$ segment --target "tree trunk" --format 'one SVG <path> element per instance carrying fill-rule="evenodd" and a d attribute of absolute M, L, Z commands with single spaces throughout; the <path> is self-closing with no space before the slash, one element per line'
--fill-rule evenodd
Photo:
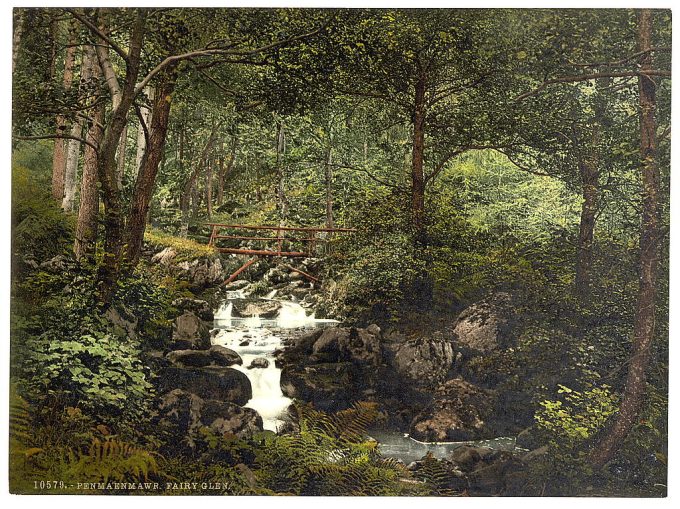
<path fill-rule="evenodd" d="M 285 226 L 288 210 L 288 206 L 285 193 L 285 174 L 283 164 L 283 158 L 285 151 L 285 135 L 283 122 L 280 122 L 277 133 L 276 150 L 276 166 L 278 174 L 277 199 L 279 211 L 280 225 Z M 284 236 L 282 231 L 280 236 Z"/>
<path fill-rule="evenodd" d="M 74 210 L 75 192 L 76 194 L 79 161 L 80 153 L 80 141 L 73 139 L 68 139 L 67 143 L 66 162 L 64 176 L 64 195 L 62 201 L 62 209 L 67 212 L 71 212 Z M 84 121 L 80 119 L 73 123 L 70 133 L 71 136 L 81 138 L 84 126 Z"/>
<path fill-rule="evenodd" d="M 99 208 L 99 204 L 97 184 L 97 151 L 87 143 L 84 148 L 84 160 L 80 196 L 80 202 L 75 236 L 74 249 L 76 259 L 80 260 L 94 254 L 97 229 L 97 219 Z M 87 141 L 97 147 L 102 139 L 106 104 L 101 102 L 95 107 L 92 117 L 92 122 L 87 133 Z M 92 77 L 95 81 L 99 79 L 101 73 L 96 58 L 94 50 L 91 46 L 86 48 L 92 65 Z"/>
<path fill-rule="evenodd" d="M 600 190 L 599 178 L 601 126 L 601 121 L 606 113 L 606 100 L 603 92 L 596 90 L 593 108 L 594 114 L 591 120 L 592 128 L 587 155 L 581 158 L 579 165 L 583 203 L 581 213 L 577 252 L 575 287 L 577 297 L 583 307 L 587 307 L 590 302 L 592 286 L 592 272 L 594 235 Z M 603 90 L 610 86 L 610 78 L 600 78 L 597 82 L 597 87 Z"/>
<path fill-rule="evenodd" d="M 77 139 L 69 139 L 67 146 L 66 163 L 64 177 L 64 196 L 62 202 L 62 208 L 64 211 L 71 212 L 75 210 L 75 198 L 78 185 L 78 173 L 80 154 L 81 142 Z M 79 86 L 79 95 L 81 102 L 85 102 L 87 98 L 87 92 L 91 84 L 93 77 L 93 55 L 86 50 L 82 54 L 80 83 Z M 70 135 L 76 138 L 81 138 L 85 127 L 85 117 L 79 116 L 73 124 Z"/>
<path fill-rule="evenodd" d="M 138 125 L 137 137 L 136 154 L 134 169 L 135 177 L 141 167 L 144 154 L 146 150 L 146 142 L 147 142 L 144 130 L 142 126 L 142 121 L 140 121 Z M 149 121 L 152 113 L 151 109 L 144 105 L 140 107 L 144 124 L 149 128 Z M 154 95 L 154 91 L 153 87 L 145 87 L 144 91 L 150 102 L 155 108 Z"/>
<path fill-rule="evenodd" d="M 54 144 L 52 171 L 52 195 L 55 201 L 62 202 L 64 194 L 64 176 L 66 168 L 66 149 L 68 144 L 66 139 L 60 139 L 56 138 Z M 73 80 L 73 71 L 75 63 L 76 45 L 76 38 L 77 32 L 74 24 L 70 24 L 68 43 L 65 55 L 63 77 L 63 88 L 66 93 L 71 89 Z M 68 128 L 67 118 L 63 115 L 56 115 L 56 135 L 65 135 Z"/>
<path fill-rule="evenodd" d="M 201 194 L 199 190 L 200 183 L 197 178 L 192 181 L 191 195 L 191 218 L 194 222 L 197 218 L 201 200 Z M 198 168 L 200 174 L 200 170 L 204 167 L 199 164 Z M 198 172 L 197 175 L 198 178 Z"/>
<path fill-rule="evenodd" d="M 657 161 L 656 118 L 656 84 L 645 72 L 653 69 L 652 53 L 650 52 L 652 36 L 652 12 L 648 9 L 639 11 L 638 24 L 639 49 L 642 53 L 641 61 L 641 72 L 638 79 L 641 146 L 642 219 L 641 224 L 639 262 L 639 286 L 631 354 L 625 387 L 620 408 L 613 424 L 604 437 L 591 453 L 590 460 L 597 467 L 601 467 L 612 458 L 638 419 L 639 413 L 644 401 L 646 389 L 646 373 L 655 327 L 655 304 L 657 291 L 656 284 L 659 267 L 661 239 L 658 195 L 660 186 L 660 173 Z"/>
<path fill-rule="evenodd" d="M 138 263 L 144 236 L 147 220 L 147 215 L 161 161 L 163 157 L 167 135 L 171 105 L 171 97 L 174 90 L 175 82 L 174 68 L 169 68 L 164 74 L 158 93 L 154 99 L 152 109 L 148 143 L 142 159 L 131 201 L 126 231 L 126 261 L 131 269 Z"/>
<path fill-rule="evenodd" d="M 12 51 L 12 73 L 14 74 L 16 68 L 16 64 L 18 57 L 21 41 L 23 35 L 24 27 L 24 13 L 23 9 L 19 8 L 15 10 L 16 14 L 14 20 L 13 38 Z"/>
<path fill-rule="evenodd" d="M 591 158 L 581 161 L 579 168 L 581 178 L 582 194 L 583 201 L 581 210 L 579 234 L 577 248 L 576 277 L 575 281 L 576 293 L 581 303 L 587 305 L 590 295 L 592 280 L 592 268 L 594 231 L 598 202 L 599 173 L 596 158 Z"/>
<path fill-rule="evenodd" d="M 224 155 L 220 154 L 217 161 L 218 170 L 217 177 L 217 185 L 216 206 L 219 207 L 223 204 L 224 200 L 224 188 L 225 166 Z"/>
<path fill-rule="evenodd" d="M 334 228 L 333 205 L 332 183 L 333 179 L 332 164 L 332 147 L 329 146 L 326 151 L 325 172 L 326 203 L 326 228 Z"/>
<path fill-rule="evenodd" d="M 202 152 L 194 169 L 185 183 L 180 198 L 180 207 L 182 219 L 180 234 L 182 237 L 186 237 L 188 233 L 189 215 L 190 204 L 193 208 L 191 216 L 195 217 L 197 210 L 198 195 L 195 188 L 202 165 L 202 161 L 206 160 L 209 152 L 216 139 L 216 130 L 213 130 Z"/>
<path fill-rule="evenodd" d="M 127 145 L 127 140 L 128 126 L 126 125 L 123 130 L 119 143 L 117 155 L 117 179 L 119 185 L 122 189 L 125 172 L 126 155 Z"/>
<path fill-rule="evenodd" d="M 427 239 L 425 223 L 425 186 L 424 163 L 425 113 L 425 98 L 426 78 L 422 73 L 415 86 L 415 96 L 413 116 L 413 136 L 412 159 L 412 178 L 411 201 L 412 223 L 414 235 L 414 239 L 417 246 L 422 246 L 427 244 Z"/>
<path fill-rule="evenodd" d="M 213 176 L 213 162 L 212 158 L 208 158 L 206 161 L 205 199 L 206 201 L 206 210 L 208 219 L 212 219 L 212 198 Z"/>
<path fill-rule="evenodd" d="M 118 184 L 116 158 L 117 149 L 121 134 L 127 123 L 127 115 L 134 99 L 134 90 L 139 72 L 141 48 L 144 36 L 146 11 L 139 8 L 130 39 L 125 79 L 125 83 L 119 94 L 112 94 L 114 103 L 118 103 L 111 115 L 104 132 L 100 146 L 97 169 L 104 209 L 104 226 L 105 230 L 104 249 L 104 256 L 98 271 L 99 292 L 98 299 L 105 307 L 111 303 L 120 270 L 123 230 L 122 204 L 121 189 Z M 98 57 L 104 76 L 112 89 L 111 79 L 115 77 L 110 60 L 100 54 L 98 45 Z"/>
<path fill-rule="evenodd" d="M 223 156 L 220 157 L 219 162 L 218 182 L 217 197 L 216 201 L 218 206 L 221 206 L 224 202 L 224 186 L 226 177 L 231 171 L 235 163 L 236 154 L 237 139 L 235 135 L 232 141 L 231 148 L 227 164 L 225 166 Z"/>
<path fill-rule="evenodd" d="M 181 216 L 181 220 L 179 236 L 186 238 L 188 231 L 188 202 L 186 188 L 186 182 L 182 189 L 179 200 L 179 205 Z M 178 145 L 178 165 L 182 175 L 184 172 L 184 152 L 185 138 L 184 125 L 180 126 Z"/>

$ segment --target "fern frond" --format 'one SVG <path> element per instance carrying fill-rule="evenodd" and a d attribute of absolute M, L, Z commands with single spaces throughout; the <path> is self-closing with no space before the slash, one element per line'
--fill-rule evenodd
<path fill-rule="evenodd" d="M 74 453 L 70 451 L 66 457 L 67 469 L 75 478 L 106 482 L 110 480 L 121 481 L 127 481 L 148 480 L 149 474 L 158 472 L 157 454 L 128 443 L 109 438 L 102 440 L 95 438 L 87 450 Z"/>

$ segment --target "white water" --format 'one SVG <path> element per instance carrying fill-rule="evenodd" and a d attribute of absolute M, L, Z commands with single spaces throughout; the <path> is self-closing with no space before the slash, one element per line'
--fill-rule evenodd
<path fill-rule="evenodd" d="M 227 300 L 220 307 L 215 314 L 215 327 L 220 330 L 211 342 L 235 350 L 243 360 L 243 366 L 232 366 L 247 375 L 252 385 L 253 396 L 245 406 L 255 410 L 262 416 L 264 429 L 275 431 L 282 425 L 287 408 L 293 401 L 283 395 L 280 386 L 281 370 L 275 366 L 274 351 L 283 348 L 281 330 L 316 326 L 320 323 L 335 323 L 335 320 L 316 320 L 313 314 L 308 316 L 303 308 L 297 303 L 281 301 L 281 308 L 276 319 L 262 319 L 258 316 L 242 318 L 232 317 L 233 303 Z M 265 358 L 269 363 L 268 367 L 247 369 L 255 358 Z M 243 292 L 234 292 L 227 298 L 236 299 L 243 298 Z"/>
<path fill-rule="evenodd" d="M 406 464 L 419 460 L 429 452 L 436 458 L 441 459 L 447 458 L 455 449 L 467 445 L 478 447 L 484 447 L 499 450 L 515 451 L 515 437 L 500 437 L 492 439 L 462 442 L 421 442 L 412 438 L 407 434 L 394 431 L 374 430 L 369 433 L 372 438 L 378 442 L 378 449 L 383 456 L 401 459 Z"/>

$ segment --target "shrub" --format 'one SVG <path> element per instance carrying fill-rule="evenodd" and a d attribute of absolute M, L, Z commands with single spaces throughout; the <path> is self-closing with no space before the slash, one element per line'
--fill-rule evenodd
<path fill-rule="evenodd" d="M 72 243 L 73 229 L 73 219 L 62 212 L 45 187 L 41 187 L 36 183 L 28 169 L 23 167 L 14 167 L 12 174 L 12 249 L 15 272 L 25 269 L 24 260 L 31 259 L 42 261 L 61 253 Z"/>

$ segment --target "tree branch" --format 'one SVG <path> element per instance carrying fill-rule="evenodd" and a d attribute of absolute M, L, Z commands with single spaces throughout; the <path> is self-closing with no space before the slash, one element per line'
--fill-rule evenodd
<path fill-rule="evenodd" d="M 449 161 L 455 157 L 465 152 L 473 150 L 495 150 L 504 149 L 514 145 L 515 144 L 503 145 L 485 145 L 469 145 L 452 151 L 443 158 L 431 173 L 427 174 L 425 177 L 425 184 L 436 177 L 444 168 Z"/>
<path fill-rule="evenodd" d="M 348 169 L 361 172 L 366 174 L 370 178 L 376 182 L 387 187 L 392 188 L 399 191 L 399 192 L 406 193 L 405 189 L 401 186 L 385 181 L 375 176 L 371 172 L 364 168 L 350 165 L 342 164 L 337 164 L 333 163 L 329 165 L 336 168 L 341 168 Z"/>
<path fill-rule="evenodd" d="M 13 135 L 13 139 L 24 140 L 32 140 L 55 139 L 70 139 L 78 141 L 87 145 L 94 149 L 96 152 L 100 148 L 89 141 L 80 137 L 67 134 L 51 134 L 49 135 L 25 136 Z"/>
<path fill-rule="evenodd" d="M 129 58 L 127 52 L 121 47 L 102 30 L 89 20 L 86 16 L 82 15 L 72 8 L 64 8 L 65 11 L 70 13 L 74 17 L 84 25 L 95 35 L 107 43 L 107 45 L 115 51 L 128 63 Z"/>
<path fill-rule="evenodd" d="M 305 39 L 313 36 L 319 33 L 330 21 L 329 19 L 324 25 L 310 32 L 276 42 L 250 50 L 236 50 L 221 48 L 205 48 L 167 57 L 148 73 L 144 79 L 135 87 L 135 95 L 139 93 L 151 80 L 157 74 L 172 63 L 194 58 L 222 55 L 240 57 L 246 57 L 269 51 L 278 47 Z"/>
<path fill-rule="evenodd" d="M 617 61 L 609 62 L 578 63 L 569 61 L 569 64 L 574 66 L 581 67 L 614 67 L 622 65 L 630 61 L 640 57 L 648 53 L 653 52 L 670 52 L 672 48 L 668 47 L 656 47 L 641 51 L 636 53 Z"/>
<path fill-rule="evenodd" d="M 533 90 L 520 95 L 515 100 L 515 103 L 537 94 L 552 84 L 565 83 L 571 83 L 596 79 L 601 78 L 630 77 L 643 76 L 671 77 L 671 71 L 654 70 L 644 72 L 638 71 L 594 73 L 568 76 L 564 76 L 547 80 Z"/>
<path fill-rule="evenodd" d="M 550 174 L 536 170 L 534 170 L 528 167 L 523 165 L 511 156 L 503 149 L 493 149 L 502 154 L 515 166 L 519 169 L 523 171 L 534 175 L 546 177 L 552 177 Z"/>

